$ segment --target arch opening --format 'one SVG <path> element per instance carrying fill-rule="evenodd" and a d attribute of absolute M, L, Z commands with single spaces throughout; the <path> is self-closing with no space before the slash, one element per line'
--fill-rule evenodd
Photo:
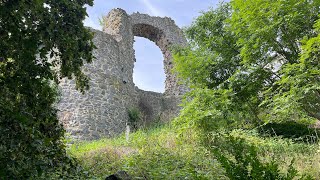
<path fill-rule="evenodd" d="M 169 40 L 166 37 L 165 33 L 160 29 L 150 24 L 139 23 L 137 24 L 133 24 L 132 29 L 133 35 L 136 37 L 143 37 L 155 43 L 160 49 L 162 53 L 162 60 L 165 77 L 165 87 L 163 92 L 166 94 L 171 93 L 176 91 L 175 88 L 176 84 L 175 77 L 171 74 L 172 64 L 172 58 L 170 50 L 169 51 L 170 44 Z"/>
<path fill-rule="evenodd" d="M 139 89 L 143 90 L 156 92 L 163 93 L 165 92 L 165 77 L 166 79 L 164 68 L 163 59 L 163 55 L 159 48 L 153 42 L 146 38 L 140 37 L 135 36 L 134 46 L 136 62 L 134 63 L 133 76 L 133 82 Z"/>

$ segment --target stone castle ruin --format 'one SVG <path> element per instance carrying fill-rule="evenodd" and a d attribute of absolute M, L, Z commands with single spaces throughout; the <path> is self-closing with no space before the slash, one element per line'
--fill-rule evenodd
<path fill-rule="evenodd" d="M 60 85 L 62 98 L 58 105 L 59 113 L 59 117 L 65 128 L 72 138 L 86 140 L 98 139 L 102 137 L 109 137 L 124 132 L 129 119 L 128 112 L 129 108 L 138 108 L 146 121 L 153 121 L 156 119 L 163 121 L 167 121 L 177 115 L 179 110 L 178 106 L 181 96 L 185 90 L 184 86 L 179 85 L 175 76 L 171 73 L 172 65 L 172 55 L 169 49 L 172 45 L 185 45 L 187 42 L 183 35 L 182 31 L 175 25 L 174 21 L 169 18 L 152 17 L 145 14 L 135 13 L 129 16 L 123 9 L 113 9 L 104 19 L 105 24 L 102 31 L 92 30 L 95 33 L 93 41 L 97 49 L 93 50 L 96 58 L 92 63 L 84 65 L 83 70 L 90 79 L 90 89 L 83 94 L 75 89 L 75 83 L 73 80 L 63 79 Z M 140 90 L 133 82 L 133 70 L 135 59 L 135 55 L 133 47 L 134 40 L 134 36 L 144 37 L 154 42 L 159 47 L 163 54 L 166 78 L 165 83 L 165 93 L 160 93 Z"/>

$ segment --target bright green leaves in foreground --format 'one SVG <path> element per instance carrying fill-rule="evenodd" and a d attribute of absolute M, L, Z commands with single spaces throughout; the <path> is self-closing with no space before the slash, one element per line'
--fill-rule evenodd
<path fill-rule="evenodd" d="M 279 1 L 249 0 L 244 3 L 242 0 L 234 0 L 227 4 L 220 4 L 217 9 L 211 9 L 200 16 L 185 31 L 190 43 L 189 47 L 177 50 L 174 56 L 175 62 L 175 70 L 182 79 L 191 88 L 190 97 L 185 99 L 184 108 L 179 119 L 184 122 L 205 128 L 206 130 L 215 129 L 224 121 L 226 127 L 231 122 L 238 122 L 241 126 L 249 122 L 257 125 L 268 121 L 308 121 L 320 118 L 319 69 L 319 20 L 320 1 L 314 1 L 301 0 Z"/>
<path fill-rule="evenodd" d="M 258 129 L 260 133 L 268 136 L 279 135 L 289 138 L 305 139 L 298 136 L 302 131 L 309 132 L 309 125 L 316 120 L 320 120 L 320 68 L 319 64 L 320 46 L 320 22 L 319 18 L 320 0 L 231 0 L 230 4 L 220 4 L 217 9 L 211 9 L 200 16 L 185 31 L 190 43 L 190 47 L 176 49 L 174 55 L 175 71 L 190 88 L 190 92 L 186 94 L 180 115 L 174 123 L 185 133 L 190 129 L 196 130 L 202 142 L 224 168 L 226 176 L 232 179 L 313 179 L 308 175 L 303 175 L 302 171 L 298 170 L 291 159 L 286 173 L 281 172 L 279 157 L 268 150 L 264 150 L 261 144 L 250 144 L 248 140 L 240 136 L 234 136 L 230 135 L 238 129 Z M 268 155 L 272 154 L 270 159 L 262 159 Z M 261 126 L 265 123 L 270 125 Z M 308 150 L 309 146 L 303 149 Z M 281 149 L 282 153 L 286 151 Z"/>

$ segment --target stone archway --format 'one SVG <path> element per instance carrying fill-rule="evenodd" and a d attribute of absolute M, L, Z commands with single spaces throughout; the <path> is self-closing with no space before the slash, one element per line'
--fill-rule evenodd
<path fill-rule="evenodd" d="M 165 80 L 166 78 L 164 70 L 163 57 L 162 51 L 160 49 L 155 43 L 146 38 L 142 37 L 134 36 L 134 41 L 133 46 L 135 55 L 135 59 L 133 73 L 133 82 L 139 89 L 147 91 L 151 91 L 160 93 L 164 93 L 165 89 Z"/>
<path fill-rule="evenodd" d="M 164 67 L 164 71 L 166 76 L 165 81 L 165 93 L 169 93 L 167 92 L 171 90 L 169 85 L 173 80 L 172 74 L 170 72 L 170 65 L 171 61 L 170 56 L 170 52 L 168 49 L 169 45 L 170 45 L 166 38 L 164 32 L 159 29 L 147 24 L 134 24 L 132 28 L 133 34 L 134 36 L 141 37 L 145 38 L 153 42 L 158 46 L 161 51 L 163 55 L 164 60 L 163 61 Z"/>
<path fill-rule="evenodd" d="M 177 79 L 171 71 L 173 66 L 172 61 L 172 55 L 170 49 L 170 45 L 185 45 L 186 41 L 179 27 L 177 27 L 172 19 L 165 17 L 166 18 L 154 17 L 145 14 L 135 13 L 131 15 L 132 28 L 132 32 L 134 36 L 143 37 L 148 39 L 154 42 L 159 47 L 162 52 L 164 60 L 164 69 L 166 77 L 165 82 L 165 95 L 180 95 L 185 92 L 185 88 L 178 85 Z"/>

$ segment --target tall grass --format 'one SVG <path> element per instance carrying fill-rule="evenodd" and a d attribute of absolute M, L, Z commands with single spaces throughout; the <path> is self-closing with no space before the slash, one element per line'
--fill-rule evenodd
<path fill-rule="evenodd" d="M 225 170 L 216 159 L 210 149 L 211 144 L 200 144 L 200 138 L 194 130 L 190 129 L 186 130 L 182 133 L 178 132 L 169 124 L 163 126 L 159 126 L 154 128 L 136 131 L 130 135 L 129 141 L 126 141 L 125 135 L 110 139 L 103 139 L 96 141 L 74 143 L 69 150 L 69 154 L 76 157 L 87 171 L 97 179 L 104 179 L 107 175 L 112 174 L 119 170 L 125 170 L 135 179 L 228 179 Z M 258 148 L 259 159 L 266 163 L 273 159 L 278 163 L 281 173 L 286 173 L 290 164 L 293 159 L 293 167 L 298 170 L 299 175 L 306 174 L 311 174 L 316 180 L 320 175 L 320 150 L 318 144 L 314 144 L 298 143 L 291 140 L 278 137 L 261 137 L 258 132 L 238 129 L 229 133 L 234 137 L 243 139 L 249 144 Z M 207 136 L 213 137 L 214 133 Z"/>
<path fill-rule="evenodd" d="M 98 179 L 104 179 L 108 174 L 112 174 L 119 170 L 126 170 L 130 175 L 136 179 L 227 179 L 224 175 L 224 171 L 209 152 L 203 147 L 199 145 L 195 136 L 189 131 L 190 135 L 184 136 L 189 138 L 185 141 L 181 138 L 169 124 L 164 126 L 154 128 L 147 130 L 139 130 L 129 135 L 131 141 L 127 142 L 124 135 L 111 139 L 102 139 L 97 141 L 87 142 L 79 142 L 72 145 L 69 150 L 69 154 L 78 158 L 83 167 Z"/>

